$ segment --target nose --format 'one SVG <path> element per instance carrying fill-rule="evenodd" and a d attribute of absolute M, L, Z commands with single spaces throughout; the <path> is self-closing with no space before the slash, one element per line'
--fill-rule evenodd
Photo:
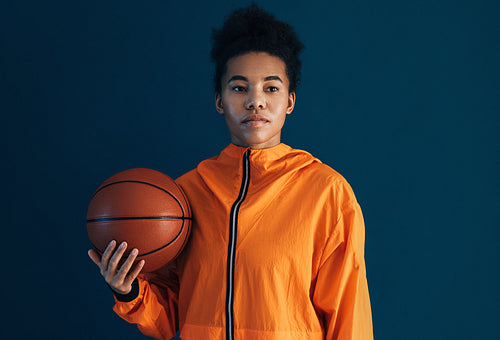
<path fill-rule="evenodd" d="M 247 98 L 245 102 L 245 108 L 248 110 L 260 109 L 264 109 L 265 107 L 265 99 L 262 93 L 258 92 L 260 91 L 252 90 L 254 91 L 249 91 L 248 94 Z"/>

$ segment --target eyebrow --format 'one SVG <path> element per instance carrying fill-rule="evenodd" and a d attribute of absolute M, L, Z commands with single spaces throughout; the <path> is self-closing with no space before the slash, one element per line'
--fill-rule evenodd
<path fill-rule="evenodd" d="M 248 82 L 248 80 L 246 77 L 239 75 L 234 75 L 236 76 L 232 76 L 228 81 L 228 83 L 229 83 L 233 81 L 240 80 Z M 264 77 L 264 81 L 276 80 L 282 83 L 283 83 L 282 79 L 278 76 L 274 75 L 273 76 L 269 76 L 265 78 Z"/>

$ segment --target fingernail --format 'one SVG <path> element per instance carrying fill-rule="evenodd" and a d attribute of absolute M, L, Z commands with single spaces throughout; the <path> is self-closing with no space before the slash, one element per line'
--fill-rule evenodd
<path fill-rule="evenodd" d="M 139 251 L 135 248 L 130 252 L 134 255 L 136 255 L 138 252 Z"/>
<path fill-rule="evenodd" d="M 121 243 L 119 247 L 122 248 L 124 248 L 126 246 L 126 242 L 125 241 Z"/>

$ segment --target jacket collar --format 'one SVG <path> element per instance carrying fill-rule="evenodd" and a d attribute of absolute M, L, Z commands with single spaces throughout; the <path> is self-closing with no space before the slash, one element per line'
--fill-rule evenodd
<path fill-rule="evenodd" d="M 220 166 L 228 166 L 233 168 L 236 164 L 237 168 L 241 166 L 244 153 L 250 149 L 250 163 L 253 180 L 263 175 L 268 176 L 274 173 L 282 173 L 291 171 L 293 172 L 314 162 L 320 162 L 308 153 L 302 150 L 294 149 L 287 145 L 282 143 L 270 148 L 262 149 L 251 149 L 248 147 L 242 147 L 231 143 L 216 158 Z"/>
<path fill-rule="evenodd" d="M 219 188 L 216 190 L 226 190 L 227 197 L 232 197 L 235 191 L 238 192 L 241 185 L 241 174 L 243 167 L 243 157 L 246 151 L 250 149 L 250 184 L 255 191 L 273 185 L 278 187 L 283 186 L 297 174 L 302 169 L 312 164 L 320 161 L 307 152 L 302 150 L 294 149 L 282 143 L 273 147 L 265 149 L 251 149 L 247 147 L 241 147 L 230 143 L 218 156 L 213 157 L 201 162 L 196 169 L 198 173 L 209 188 Z"/>
<path fill-rule="evenodd" d="M 250 149 L 250 157 L 252 162 L 256 162 L 258 164 L 262 163 L 273 162 L 282 158 L 286 156 L 292 149 L 291 147 L 285 144 L 281 143 L 277 145 L 270 148 L 260 149 L 253 149 L 246 147 L 238 146 L 232 143 L 231 143 L 222 151 L 220 156 L 225 157 L 236 158 L 241 159 L 246 151 Z"/>

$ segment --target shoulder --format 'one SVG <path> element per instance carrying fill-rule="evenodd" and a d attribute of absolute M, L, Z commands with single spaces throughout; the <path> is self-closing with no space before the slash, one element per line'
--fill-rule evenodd
<path fill-rule="evenodd" d="M 194 180 L 199 177 L 199 167 L 204 165 L 205 163 L 210 162 L 217 159 L 217 155 L 206 159 L 200 162 L 197 166 L 197 167 L 189 171 L 175 179 L 175 182 L 177 182 L 177 184 L 181 185 L 185 183 L 190 182 Z"/>
<path fill-rule="evenodd" d="M 180 186 L 186 193 L 199 186 L 200 186 L 201 182 L 201 178 L 196 168 L 195 168 L 182 175 L 176 179 L 175 180 L 176 184 Z"/>
<path fill-rule="evenodd" d="M 305 169 L 308 172 L 312 175 L 317 179 L 320 179 L 326 183 L 333 185 L 338 185 L 347 184 L 347 180 L 338 172 L 334 169 L 328 165 L 321 162 L 315 162 Z"/>
<path fill-rule="evenodd" d="M 351 186 L 344 176 L 334 169 L 309 153 L 302 150 L 293 150 L 304 155 L 309 155 L 307 156 L 316 161 L 310 163 L 301 169 L 300 176 L 301 180 L 308 183 L 311 187 L 322 191 L 329 196 L 334 198 L 338 203 L 342 202 L 345 204 L 351 204 L 356 203 L 356 199 L 353 190 Z"/>
<path fill-rule="evenodd" d="M 186 181 L 192 179 L 192 178 L 197 176 L 197 169 L 195 168 L 182 175 L 175 179 L 175 182 L 177 182 L 177 184 L 181 184 Z"/>
<path fill-rule="evenodd" d="M 304 150 L 298 149 L 291 149 L 289 153 L 289 157 L 295 158 L 300 160 L 307 164 L 303 169 L 304 173 L 314 176 L 315 180 L 321 180 L 330 183 L 334 185 L 339 185 L 348 184 L 346 179 L 338 172 L 334 169 L 328 165 L 324 163 L 319 159 L 308 152 Z"/>

